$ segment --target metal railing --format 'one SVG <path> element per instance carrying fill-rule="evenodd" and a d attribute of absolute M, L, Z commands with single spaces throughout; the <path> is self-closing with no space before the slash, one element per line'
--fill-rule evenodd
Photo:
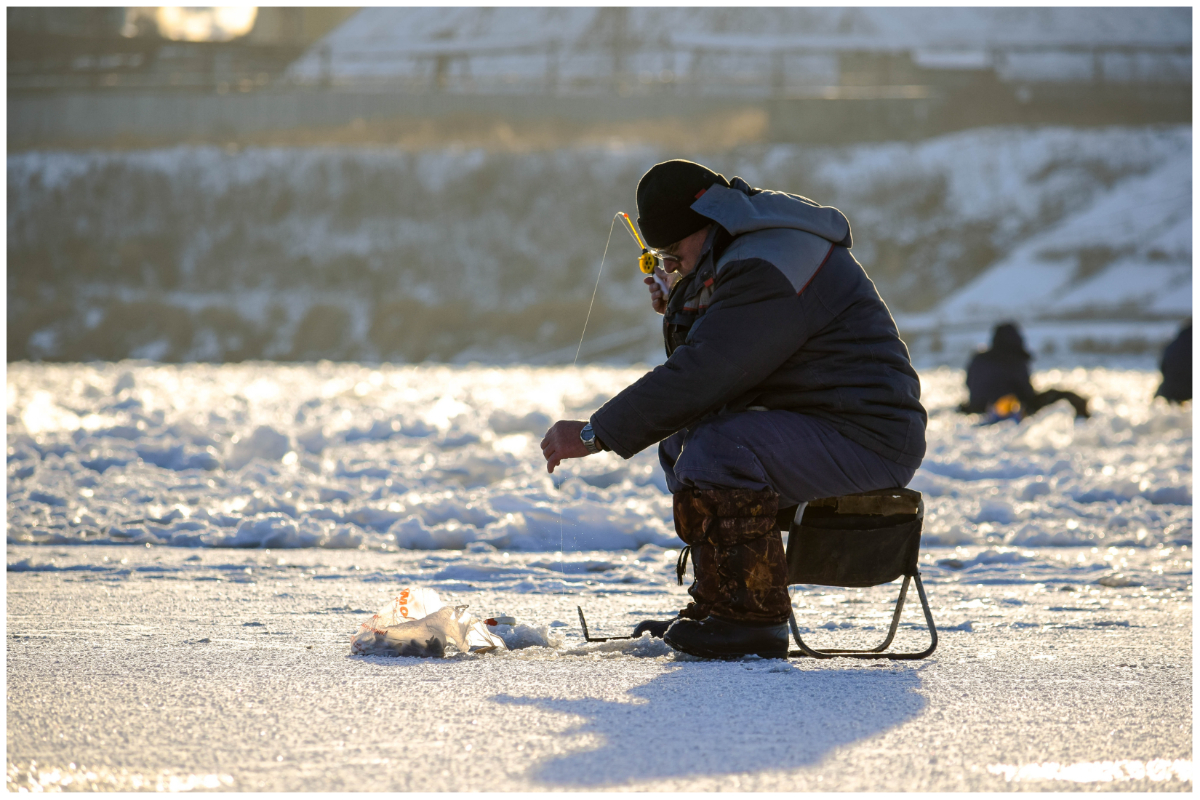
<path fill-rule="evenodd" d="M 1049 43 L 1007 43 L 976 47 L 928 49 L 912 43 L 851 39 L 772 40 L 697 37 L 654 43 L 636 51 L 608 47 L 576 48 L 562 41 L 492 44 L 430 43 L 394 50 L 333 50 L 327 44 L 316 51 L 317 71 L 303 69 L 301 60 L 279 79 L 282 84 L 353 88 L 402 87 L 407 90 L 461 91 L 622 92 L 749 90 L 768 95 L 838 85 L 898 86 L 937 82 L 956 70 L 952 67 L 922 67 L 916 53 L 935 63 L 939 55 L 971 54 L 974 64 L 960 71 L 995 72 L 1001 77 L 1019 67 L 1021 59 L 1031 56 L 1067 56 L 1087 65 L 1085 78 L 1073 77 L 1070 82 L 1107 83 L 1188 83 L 1191 79 L 1191 50 L 1189 46 L 1106 43 L 1091 45 L 1061 45 Z M 474 66 L 483 60 L 525 58 L 521 71 L 499 72 Z M 659 62 L 661 69 L 633 71 L 628 65 L 634 60 Z M 1113 61 L 1126 63 L 1126 70 L 1113 70 Z M 733 62 L 739 65 L 737 72 L 720 68 Z M 815 61 L 825 65 L 814 70 L 810 64 Z M 808 59 L 810 69 L 796 65 Z"/>
<path fill-rule="evenodd" d="M 133 39 L 73 40 L 68 37 L 50 37 L 48 46 L 9 44 L 8 85 L 9 92 L 45 92 L 71 90 L 185 90 L 227 93 L 273 88 L 419 92 L 581 94 L 611 93 L 626 94 L 740 94 L 748 97 L 827 96 L 832 87 L 871 86 L 913 93 L 922 86 L 950 80 L 957 70 L 920 65 L 968 52 L 972 65 L 957 72 L 991 73 L 1010 83 L 1014 64 L 1032 55 L 1068 56 L 1087 66 L 1075 81 L 1102 85 L 1114 83 L 1189 83 L 1191 79 L 1191 46 L 1110 43 L 1086 45 L 1039 42 L 1011 42 L 930 49 L 921 43 L 844 37 L 777 40 L 758 37 L 693 37 L 648 42 L 637 48 L 604 42 L 582 48 L 561 40 L 469 44 L 430 42 L 398 49 L 336 50 L 325 44 L 303 53 L 300 47 L 238 43 L 186 43 Z"/>

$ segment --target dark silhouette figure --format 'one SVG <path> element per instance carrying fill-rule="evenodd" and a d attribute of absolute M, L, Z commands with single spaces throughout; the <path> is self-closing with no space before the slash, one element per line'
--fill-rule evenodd
<path fill-rule="evenodd" d="M 1163 377 L 1162 382 L 1155 395 L 1161 396 L 1175 404 L 1192 399 L 1192 324 L 1190 319 L 1180 331 L 1175 339 L 1165 347 L 1160 366 Z"/>
<path fill-rule="evenodd" d="M 1026 350 L 1022 335 L 1014 323 L 1002 323 L 994 329 L 991 349 L 976 353 L 967 367 L 966 381 L 970 399 L 959 407 L 960 413 L 994 413 L 998 418 L 1031 416 L 1050 404 L 1065 399 L 1073 406 L 1077 418 L 1088 418 L 1087 399 L 1071 391 L 1052 389 L 1037 393 L 1031 385 L 1029 364 L 1033 356 Z M 1007 409 L 997 409 L 997 402 L 1013 396 L 1020 403 L 1019 413 L 1012 413 Z"/>

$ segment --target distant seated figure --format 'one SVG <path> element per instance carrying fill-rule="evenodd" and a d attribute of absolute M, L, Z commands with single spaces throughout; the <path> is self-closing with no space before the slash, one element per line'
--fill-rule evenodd
<path fill-rule="evenodd" d="M 1058 389 L 1036 392 L 1031 385 L 1029 363 L 1033 357 L 1025 348 L 1022 335 L 1014 323 L 1002 323 L 994 329 L 991 349 L 976 353 L 967 367 L 966 382 L 970 398 L 957 409 L 963 413 L 988 414 L 992 421 L 1003 419 L 1022 419 L 1059 400 L 1067 400 L 1074 408 L 1077 418 L 1088 418 L 1087 399 L 1073 392 Z"/>
<path fill-rule="evenodd" d="M 1192 324 L 1190 319 L 1181 329 L 1176 338 L 1165 347 L 1160 366 L 1163 378 L 1155 396 L 1161 396 L 1175 404 L 1192 399 Z"/>

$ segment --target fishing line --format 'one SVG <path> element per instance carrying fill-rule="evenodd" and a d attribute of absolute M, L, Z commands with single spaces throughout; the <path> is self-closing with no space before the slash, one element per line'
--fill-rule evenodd
<path fill-rule="evenodd" d="M 580 339 L 572 366 L 576 366 L 586 332 L 588 322 L 593 308 L 607 253 L 611 240 L 612 231 L 621 212 L 618 212 L 613 218 L 603 254 L 592 297 L 582 330 Z"/>
<path fill-rule="evenodd" d="M 600 264 L 592 296 L 575 356 L 571 367 L 576 367 L 586 333 L 587 326 L 593 309 L 604 267 L 608 250 L 611 243 L 611 238 L 615 224 L 622 212 L 617 212 L 613 217 Z M 564 527 L 562 507 L 560 503 L 560 572 L 561 576 L 560 585 L 560 594 L 565 597 L 565 563 L 564 540 Z"/>

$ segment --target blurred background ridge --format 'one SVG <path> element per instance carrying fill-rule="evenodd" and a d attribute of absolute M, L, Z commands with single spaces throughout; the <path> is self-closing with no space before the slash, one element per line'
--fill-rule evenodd
<path fill-rule="evenodd" d="M 482 112 L 520 119 L 561 119 L 594 123 L 675 115 L 696 116 L 748 105 L 765 116 L 767 138 L 835 141 L 913 138 L 987 124 L 1181 122 L 1190 118 L 1191 46 L 1189 9 L 1128 9 L 542 8 L 292 8 L 232 9 L 9 9 L 10 147 L 123 138 L 156 143 L 355 123 Z"/>
<path fill-rule="evenodd" d="M 1133 359 L 1148 363 L 1191 310 L 1191 9 L 1185 8 L 748 8 L 127 8 L 8 8 L 8 359 L 309 360 L 313 359 L 570 362 L 612 212 L 631 208 L 637 177 L 659 159 L 686 156 L 757 185 L 797 192 L 844 210 L 854 227 L 857 256 L 880 287 L 919 363 L 961 363 L 999 317 L 1020 319 L 1041 362 Z M 613 251 L 582 357 L 617 361 L 663 358 L 638 273 Z"/>

